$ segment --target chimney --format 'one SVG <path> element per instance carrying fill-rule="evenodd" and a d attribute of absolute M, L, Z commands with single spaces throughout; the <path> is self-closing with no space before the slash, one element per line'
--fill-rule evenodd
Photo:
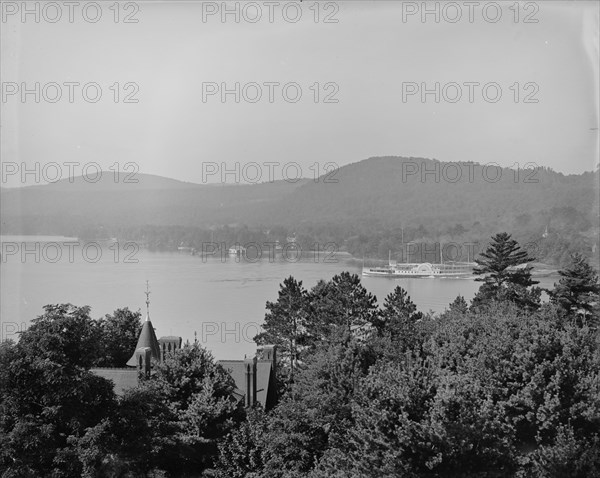
<path fill-rule="evenodd" d="M 254 358 L 244 360 L 245 374 L 245 385 L 246 407 L 252 407 L 256 402 L 256 365 L 257 361 L 256 357 L 252 357 Z"/>

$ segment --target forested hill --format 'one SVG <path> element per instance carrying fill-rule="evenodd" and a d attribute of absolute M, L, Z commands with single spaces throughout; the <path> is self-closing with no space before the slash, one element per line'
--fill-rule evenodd
<path fill-rule="evenodd" d="M 231 224 L 257 229 L 281 227 L 292 233 L 309 235 L 313 240 L 337 240 L 350 251 L 380 255 L 399 240 L 399 227 L 404 228 L 405 240 L 478 240 L 499 231 L 509 231 L 522 240 L 537 240 L 548 227 L 547 243 L 558 241 L 589 253 L 598 239 L 598 171 L 569 176 L 544 168 L 512 169 L 474 163 L 447 163 L 421 158 L 378 157 L 345 166 L 318 181 L 304 180 L 294 183 L 282 181 L 252 185 L 199 185 L 146 175 L 137 174 L 138 183 L 115 182 L 111 173 L 99 183 L 91 184 L 84 181 L 23 188 L 2 190 L 2 233 L 72 234 L 82 227 L 129 228 L 147 225 L 204 228 Z"/>
<path fill-rule="evenodd" d="M 179 181 L 152 175 L 140 174 L 130 177 L 124 173 L 115 177 L 113 172 L 105 172 L 99 181 L 91 182 L 80 177 L 71 182 L 66 179 L 53 184 L 1 190 L 2 233 L 51 234 L 72 234 L 79 229 L 101 225 L 106 228 L 144 225 L 167 226 L 191 226 L 204 227 L 208 225 L 228 224 L 240 221 L 245 222 L 245 212 L 271 204 L 277 204 L 287 195 L 308 180 L 303 180 L 293 183 L 282 181 L 252 185 L 203 185 Z"/>
<path fill-rule="evenodd" d="M 585 218 L 591 219 L 593 212 L 597 212 L 598 174 L 589 173 L 568 176 L 542 168 L 516 171 L 512 169 L 468 163 L 446 163 L 420 158 L 381 157 L 373 158 L 340 168 L 329 180 L 337 180 L 336 183 L 310 182 L 292 193 L 285 204 L 275 209 L 277 222 L 287 221 L 360 221 L 370 218 L 374 223 L 392 226 L 402 222 L 409 223 L 419 222 L 426 228 L 445 224 L 497 222 L 512 227 L 516 220 L 523 226 L 533 222 L 541 224 L 552 223 L 551 209 L 556 208 L 573 208 Z M 577 228 L 586 227 L 582 222 Z"/>

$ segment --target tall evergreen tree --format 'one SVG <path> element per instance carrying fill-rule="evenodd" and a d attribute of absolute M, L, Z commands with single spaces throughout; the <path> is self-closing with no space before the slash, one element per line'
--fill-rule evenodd
<path fill-rule="evenodd" d="M 503 232 L 492 237 L 492 241 L 485 251 L 474 261 L 479 265 L 474 268 L 473 273 L 479 276 L 475 280 L 483 283 L 473 300 L 472 305 L 476 307 L 488 304 L 493 301 L 511 301 L 529 310 L 535 310 L 540 306 L 541 288 L 527 289 L 539 282 L 533 280 L 531 272 L 534 268 L 528 264 L 536 259 L 529 256 L 527 252 L 521 248 L 516 240 L 512 239 L 510 234 Z"/>
<path fill-rule="evenodd" d="M 512 239 L 510 234 L 503 232 L 492 237 L 492 242 L 485 251 L 480 254 L 481 258 L 476 258 L 475 262 L 479 265 L 472 270 L 475 275 L 484 275 L 484 277 L 479 277 L 475 280 L 483 282 L 489 285 L 499 287 L 509 283 L 517 284 L 526 287 L 539 283 L 531 279 L 532 266 L 518 267 L 535 260 L 535 258 L 529 256 L 527 252 L 521 248 L 516 240 Z"/>
<path fill-rule="evenodd" d="M 420 318 L 420 315 L 417 311 L 417 307 L 413 302 L 405 289 L 400 286 L 396 286 L 392 293 L 388 294 L 384 301 L 384 306 L 382 315 L 387 318 L 390 318 L 398 316 L 404 316 L 411 317 L 417 314 L 419 316 L 414 318 L 416 319 Z"/>
<path fill-rule="evenodd" d="M 449 311 L 461 314 L 465 314 L 468 310 L 468 305 L 466 301 L 462 295 L 458 295 L 455 299 L 449 306 Z"/>
<path fill-rule="evenodd" d="M 284 362 L 289 361 L 290 371 L 289 380 L 293 381 L 294 372 L 299 356 L 299 351 L 305 346 L 306 338 L 306 321 L 309 303 L 307 291 L 302 287 L 302 281 L 297 281 L 290 275 L 280 286 L 277 302 L 266 302 L 267 311 L 263 327 L 264 331 L 253 338 L 257 344 L 273 344 L 278 346 L 278 354 L 284 358 Z"/>
<path fill-rule="evenodd" d="M 548 292 L 552 301 L 561 307 L 567 314 L 574 314 L 584 318 L 593 316 L 594 306 L 599 303 L 600 287 L 599 278 L 596 272 L 587 261 L 585 257 L 578 253 L 573 253 L 571 257 L 572 264 L 565 269 L 558 272 L 561 277 L 558 284 L 555 283 L 554 289 Z"/>
<path fill-rule="evenodd" d="M 405 335 L 415 322 L 423 317 L 422 313 L 417 311 L 417 307 L 412 301 L 406 290 L 400 286 L 398 286 L 385 298 L 383 308 L 377 316 L 374 324 L 379 332 L 389 332 L 394 337 Z"/>
<path fill-rule="evenodd" d="M 377 314 L 377 301 L 375 296 L 369 292 L 362 286 L 359 276 L 346 271 L 335 276 L 328 282 L 320 282 L 310 291 L 309 296 L 311 307 L 311 316 L 307 325 L 311 337 L 318 340 L 332 340 L 341 337 L 345 340 L 349 339 L 355 332 L 367 325 L 371 325 L 375 322 Z"/>

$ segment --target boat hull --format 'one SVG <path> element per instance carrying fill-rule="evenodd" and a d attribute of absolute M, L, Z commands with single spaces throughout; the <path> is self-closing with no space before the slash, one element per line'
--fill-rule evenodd
<path fill-rule="evenodd" d="M 363 268 L 362 275 L 372 277 L 405 278 L 466 278 L 472 276 L 472 271 L 474 264 L 470 263 L 452 264 L 441 264 L 421 263 L 419 264 L 412 264 L 390 265 L 386 267 Z"/>
<path fill-rule="evenodd" d="M 464 278 L 471 277 L 473 274 L 469 272 L 461 273 L 448 273 L 426 274 L 422 274 L 416 273 L 412 274 L 404 273 L 375 273 L 367 271 L 363 271 L 361 275 L 368 277 L 384 277 L 396 279 L 399 278 Z"/>

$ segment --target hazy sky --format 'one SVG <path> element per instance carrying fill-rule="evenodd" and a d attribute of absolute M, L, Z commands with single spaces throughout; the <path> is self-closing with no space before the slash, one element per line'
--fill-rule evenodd
<path fill-rule="evenodd" d="M 232 163 L 298 162 L 305 176 L 312 176 L 311 164 L 332 162 L 342 165 L 381 155 L 419 156 L 448 161 L 495 162 L 504 166 L 531 162 L 570 174 L 593 169 L 598 162 L 598 2 L 524 2 L 516 10 L 513 2 L 500 2 L 502 17 L 493 24 L 496 3 L 483 1 L 470 12 L 465 2 L 456 2 L 463 18 L 451 24 L 458 10 L 440 5 L 439 23 L 433 13 L 421 18 L 421 2 L 301 2 L 302 19 L 292 23 L 297 8 L 282 1 L 278 6 L 259 1 L 248 7 L 239 2 L 240 22 L 231 14 L 221 19 L 222 2 L 166 2 L 120 3 L 118 24 L 114 20 L 114 2 L 100 2 L 102 17 L 95 24 L 84 19 L 81 1 L 69 22 L 69 7 L 61 1 L 62 19 L 52 23 L 56 10 L 41 11 L 38 24 L 33 13 L 22 19 L 19 2 L 3 2 L 2 35 L 2 162 L 33 163 L 97 162 L 106 170 L 113 164 L 137 163 L 139 171 L 195 182 L 202 182 L 202 163 Z M 90 86 L 87 102 L 76 84 L 72 104 L 65 82 L 98 83 L 103 95 L 98 102 L 91 103 L 96 90 Z M 202 96 L 209 83 L 233 88 L 240 83 L 240 103 L 235 102 L 235 94 Z M 439 103 L 432 92 L 422 99 L 419 91 L 402 98 L 412 87 L 433 89 L 436 82 L 440 85 Z M 32 93 L 23 99 L 13 85 L 33 89 L 40 82 L 40 103 Z M 294 82 L 303 91 L 299 102 L 291 103 L 297 88 L 289 85 L 285 101 L 281 86 Z M 137 84 L 136 103 L 124 103 L 124 95 L 135 90 L 128 82 Z M 19 176 L 3 178 L 3 186 L 19 185 Z M 252 104 L 257 91 L 252 82 L 260 84 L 263 98 Z M 266 82 L 276 82 L 272 104 Z M 58 91 L 50 82 L 59 83 L 62 98 L 51 104 Z M 119 83 L 119 102 L 114 102 L 114 83 Z M 91 6 L 85 13 L 91 21 L 97 13 Z M 472 86 L 473 102 L 469 101 L 469 81 L 481 84 Z M 138 23 L 122 23 L 127 13 Z M 329 92 L 338 103 L 323 102 Z M 314 83 L 319 82 L 319 98 L 316 104 Z M 263 18 L 252 24 L 258 8 Z M 457 87 L 461 88 L 462 96 L 456 103 Z M 325 15 L 338 22 L 325 24 Z M 499 89 L 503 97 L 492 102 Z M 234 11 L 237 2 L 227 2 Z M 318 5 L 319 21 L 314 20 Z"/>

